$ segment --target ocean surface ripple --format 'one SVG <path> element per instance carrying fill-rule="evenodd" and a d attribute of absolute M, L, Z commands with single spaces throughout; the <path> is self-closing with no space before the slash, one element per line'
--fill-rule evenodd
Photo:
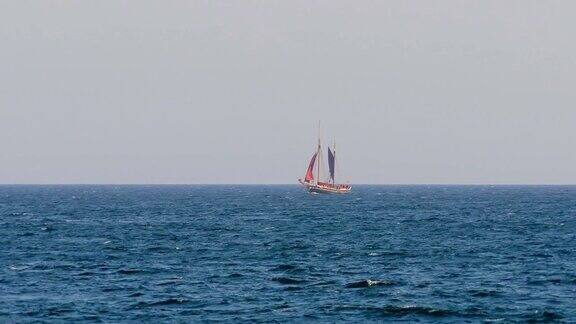
<path fill-rule="evenodd" d="M 356 186 L 350 195 L 310 195 L 297 186 L 0 186 L 0 322 L 98 322 L 207 321 L 260 322 L 281 321 L 358 322 L 407 321 L 458 323 L 467 322 L 576 322 L 576 186 Z"/>

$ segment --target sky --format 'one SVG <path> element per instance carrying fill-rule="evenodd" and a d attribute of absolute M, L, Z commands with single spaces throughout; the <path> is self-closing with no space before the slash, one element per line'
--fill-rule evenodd
<path fill-rule="evenodd" d="M 302 177 L 316 144 L 320 119 L 323 142 L 337 142 L 340 181 L 355 184 L 576 184 L 576 82 L 575 1 L 502 0 L 390 0 L 386 1 L 342 0 L 239 1 L 61 0 L 0 0 L 0 184 L 292 184 Z"/>

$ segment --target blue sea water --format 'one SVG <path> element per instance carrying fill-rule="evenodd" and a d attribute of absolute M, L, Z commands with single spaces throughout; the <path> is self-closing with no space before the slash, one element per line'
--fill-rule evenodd
<path fill-rule="evenodd" d="M 370 322 L 394 321 L 445 322 L 510 322 L 545 321 L 576 322 L 576 186 L 357 186 L 350 195 L 310 195 L 297 186 L 0 186 L 0 322 L 120 322 L 269 321 Z"/>

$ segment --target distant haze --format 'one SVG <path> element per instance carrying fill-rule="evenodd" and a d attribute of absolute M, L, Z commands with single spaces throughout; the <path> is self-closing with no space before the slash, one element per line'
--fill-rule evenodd
<path fill-rule="evenodd" d="M 322 120 L 324 141 L 336 139 L 343 177 L 352 183 L 413 184 L 505 184 L 576 184 L 576 82 L 575 1 L 484 0 L 478 1 L 310 1 L 105 1 L 39 1 L 5 0 L 0 3 L 0 183 L 295 183 L 303 174 L 316 143 L 318 120 Z"/>

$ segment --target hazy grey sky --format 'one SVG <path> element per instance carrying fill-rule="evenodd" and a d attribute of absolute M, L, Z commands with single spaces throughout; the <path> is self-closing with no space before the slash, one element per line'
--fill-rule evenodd
<path fill-rule="evenodd" d="M 336 137 L 341 155 L 341 172 L 353 183 L 576 183 L 576 44 L 574 40 L 576 1 L 487 1 L 356 1 L 329 0 L 323 1 L 149 1 L 139 0 L 49 1 L 0 0 L 0 183 L 293 183 L 302 176 L 315 146 L 317 120 L 322 119 L 326 138 Z"/>

